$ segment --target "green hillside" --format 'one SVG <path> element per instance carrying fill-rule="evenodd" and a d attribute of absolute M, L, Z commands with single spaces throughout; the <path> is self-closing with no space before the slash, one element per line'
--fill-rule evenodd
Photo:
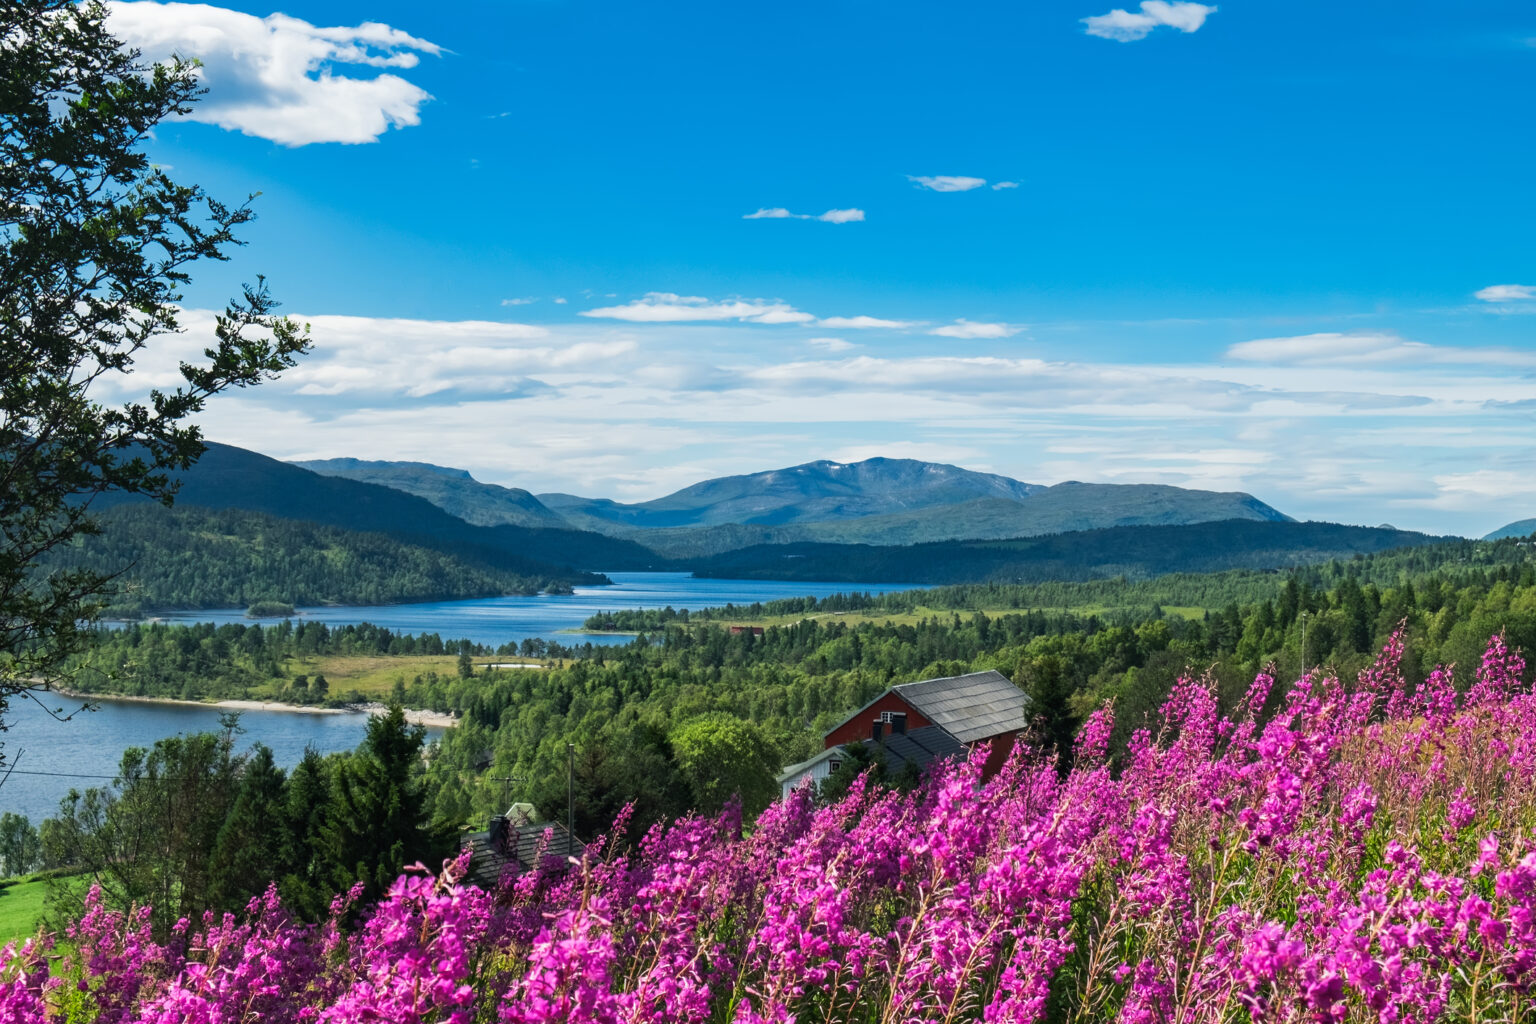
<path fill-rule="evenodd" d="M 571 525 L 525 490 L 476 481 L 467 471 L 414 462 L 391 462 L 338 458 L 325 460 L 297 461 L 290 464 L 324 475 L 390 487 L 425 499 L 457 518 L 478 526 L 506 525 L 566 529 Z"/>
<path fill-rule="evenodd" d="M 1488 541 L 1510 538 L 1524 538 L 1536 533 L 1536 519 L 1524 519 L 1506 525 L 1486 535 L 1483 539 Z"/>
<path fill-rule="evenodd" d="M 102 534 L 51 555 L 42 570 L 85 566 L 98 571 L 122 573 L 110 600 L 114 614 L 141 614 L 184 609 L 249 606 L 265 600 L 297 605 L 398 603 L 461 599 L 537 591 L 570 580 L 570 571 L 548 566 L 545 573 L 524 573 L 478 564 L 376 533 L 360 533 L 243 510 L 179 505 L 173 509 L 143 503 L 116 507 L 102 514 Z"/>
<path fill-rule="evenodd" d="M 389 487 L 320 474 L 233 446 L 211 443 L 204 455 L 181 479 L 178 503 L 217 508 L 238 508 L 355 531 L 383 533 L 398 541 L 442 552 L 475 564 L 535 577 L 557 573 L 562 566 L 571 580 L 583 580 L 582 572 L 666 567 L 654 552 L 631 541 L 572 529 L 547 529 L 508 525 L 478 527 L 453 516 L 426 499 Z M 131 496 L 107 494 L 97 502 L 97 507 L 139 502 Z"/>
<path fill-rule="evenodd" d="M 1366 553 L 1433 543 L 1444 538 L 1386 528 L 1355 527 L 1335 524 L 1229 520 L 1220 522 L 1172 526 L 1131 526 L 998 541 L 947 542 L 898 547 L 806 543 L 755 547 L 695 560 L 690 565 L 698 575 L 723 578 L 761 578 L 926 583 L 1072 581 L 1124 576 L 1135 580 L 1175 572 L 1203 573 L 1242 568 L 1267 569 L 1299 566 Z"/>

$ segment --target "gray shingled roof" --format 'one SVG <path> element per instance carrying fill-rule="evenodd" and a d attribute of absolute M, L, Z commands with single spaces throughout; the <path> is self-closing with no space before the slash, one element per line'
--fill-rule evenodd
<path fill-rule="evenodd" d="M 969 744 L 1005 733 L 1024 729 L 1027 725 L 1026 708 L 1028 696 L 996 670 L 895 685 L 892 689 L 931 722 L 940 727 L 962 743 Z"/>
<path fill-rule="evenodd" d="M 866 746 L 883 747 L 885 754 L 887 771 L 898 772 L 908 763 L 915 764 L 918 769 L 926 768 L 933 761 L 946 758 L 964 759 L 967 755 L 967 748 L 946 731 L 937 727 L 922 727 L 905 733 L 887 736 L 878 744 L 870 738 L 862 741 Z"/>

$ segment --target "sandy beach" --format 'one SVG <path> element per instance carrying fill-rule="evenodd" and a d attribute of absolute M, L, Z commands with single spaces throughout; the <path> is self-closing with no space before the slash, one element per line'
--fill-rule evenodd
<path fill-rule="evenodd" d="M 214 701 L 202 701 L 168 698 L 119 695 L 87 694 L 56 690 L 59 696 L 81 701 L 139 703 L 209 707 L 238 711 L 259 711 L 325 715 L 340 715 L 364 713 L 375 715 L 386 713 L 388 709 L 385 704 L 373 703 L 336 708 L 297 705 L 280 702 L 237 699 Z M 457 716 L 428 710 L 406 708 L 405 714 L 406 721 L 411 724 L 437 728 L 451 728 L 458 725 Z"/>

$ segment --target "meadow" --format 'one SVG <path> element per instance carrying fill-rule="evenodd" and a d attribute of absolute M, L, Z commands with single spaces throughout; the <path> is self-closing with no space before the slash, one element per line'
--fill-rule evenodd
<path fill-rule="evenodd" d="M 1261 673 L 1230 715 L 1221 713 L 1210 681 L 1182 677 L 1155 719 L 1112 752 L 1113 710 L 1100 708 L 1080 731 L 1070 772 L 1024 745 L 996 778 L 981 777 L 981 755 L 935 770 L 911 793 L 858 785 L 826 804 L 804 789 L 745 824 L 737 807 L 658 825 L 631 841 L 622 818 L 580 864 L 547 863 L 488 892 L 459 884 L 463 862 L 407 871 L 376 906 L 361 910 L 343 895 L 324 924 L 294 924 L 273 892 L 252 901 L 247 913 L 181 921 L 164 944 L 152 941 L 143 910 L 124 915 L 93 902 L 68 935 L 9 946 L 0 958 L 0 1020 L 87 1019 L 136 1021 L 369 1020 L 590 1024 L 713 1021 L 741 1024 L 946 1022 L 1529 1021 L 1536 975 L 1536 713 L 1522 658 L 1497 635 L 1466 679 L 1443 666 L 1412 687 L 1402 674 L 1403 638 L 1394 634 L 1376 661 L 1350 681 L 1314 672 L 1285 687 Z"/>

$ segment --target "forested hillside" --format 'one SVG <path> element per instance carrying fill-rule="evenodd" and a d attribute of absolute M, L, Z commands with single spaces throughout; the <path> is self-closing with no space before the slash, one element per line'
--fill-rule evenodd
<path fill-rule="evenodd" d="M 483 483 L 474 479 L 467 471 L 414 462 L 394 462 L 336 458 L 321 460 L 297 461 L 292 464 L 317 473 L 386 486 L 427 499 L 448 513 L 473 525 L 486 526 L 512 525 L 566 529 L 572 525 L 545 507 L 526 490 Z"/>
<path fill-rule="evenodd" d="M 470 563 L 451 554 L 401 542 L 381 533 L 361 533 L 239 509 L 210 509 L 178 504 L 174 509 L 142 503 L 118 506 L 102 514 L 102 533 L 70 547 L 57 549 L 43 562 L 42 571 L 84 565 L 96 570 L 120 573 L 109 601 L 108 615 L 128 616 L 183 609 L 243 607 L 267 601 L 291 604 L 376 604 L 460 599 L 518 593 L 534 593 L 572 579 L 570 571 L 529 561 L 527 574 L 492 565 Z"/>
<path fill-rule="evenodd" d="M 199 461 L 181 476 L 177 503 L 215 508 L 234 508 L 361 532 L 385 533 L 398 541 L 432 549 L 474 563 L 534 576 L 563 567 L 575 581 L 585 572 L 664 567 L 665 560 L 634 542 L 572 529 L 531 528 L 511 525 L 475 526 L 446 512 L 427 500 L 390 487 L 319 474 L 234 446 L 211 444 Z M 96 503 L 100 509 L 115 504 L 142 504 L 131 497 L 109 493 Z"/>
<path fill-rule="evenodd" d="M 1068 581 L 1120 576 L 1143 578 L 1174 572 L 1206 573 L 1238 568 L 1272 569 L 1297 566 L 1395 548 L 1433 543 L 1446 539 L 1383 527 L 1371 528 L 1322 523 L 1235 520 L 1166 526 L 1130 526 L 997 541 L 946 542 L 897 547 L 819 544 L 761 545 L 688 562 L 697 575 L 712 577 L 926 583 Z"/>
<path fill-rule="evenodd" d="M 437 784 L 437 805 L 446 820 L 473 820 L 515 794 L 552 807 L 564 801 L 566 744 L 575 744 L 578 826 L 590 832 L 632 799 L 643 822 L 709 801 L 716 773 L 726 772 L 733 786 L 760 797 L 773 770 L 817 749 L 822 731 L 893 682 L 995 667 L 1032 694 L 1043 739 L 1064 742 L 1087 712 L 1107 699 L 1117 702 L 1121 741 L 1164 698 L 1181 672 L 1211 673 L 1222 701 L 1233 701 L 1256 672 L 1273 662 L 1280 678 L 1295 678 L 1304 666 L 1332 665 L 1347 675 L 1362 666 L 1400 621 L 1407 624 L 1404 675 L 1415 684 L 1437 663 L 1474 664 L 1488 636 L 1503 630 L 1510 644 L 1536 650 L 1536 570 L 1527 547 L 1507 542 L 1459 542 L 1353 559 L 1284 575 L 1243 573 L 1176 577 L 1144 584 L 1109 581 L 1076 585 L 959 587 L 897 595 L 775 603 L 759 610 L 796 618 L 757 635 L 730 632 L 704 615 L 661 615 L 631 623 L 647 631 L 627 647 L 555 647 L 534 639 L 500 653 L 547 660 L 545 670 L 425 671 L 402 659 L 393 693 L 406 704 L 459 713 L 463 723 L 444 738 L 438 764 L 453 770 Z M 289 655 L 490 653 L 437 638 L 405 638 L 365 626 L 334 631 L 314 622 L 303 626 L 143 627 L 104 635 L 90 662 L 118 692 L 242 696 L 250 688 L 291 685 Z M 1191 606 L 1201 585 L 1210 604 L 1171 615 L 1158 605 L 1173 597 Z M 846 625 L 838 610 L 874 607 L 884 615 Z M 527 779 L 510 795 L 502 778 Z"/>

